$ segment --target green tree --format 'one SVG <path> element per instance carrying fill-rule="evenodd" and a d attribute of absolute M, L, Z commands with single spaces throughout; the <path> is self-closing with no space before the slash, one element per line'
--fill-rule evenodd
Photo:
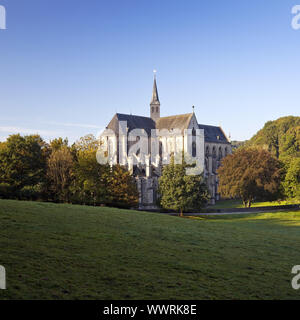
<path fill-rule="evenodd" d="M 174 158 L 172 156 L 170 163 L 163 168 L 162 175 L 159 179 L 159 185 L 160 205 L 165 209 L 170 209 L 179 212 L 182 217 L 184 211 L 189 210 L 199 210 L 206 204 L 209 199 L 209 193 L 205 182 L 202 175 L 186 175 L 186 168 L 192 167 L 184 162 L 181 164 L 175 164 Z"/>
<path fill-rule="evenodd" d="M 138 197 L 139 197 L 136 183 L 134 178 L 126 168 L 120 165 L 114 165 L 110 170 L 107 180 L 108 204 L 115 206 L 129 208 L 138 206 Z"/>
<path fill-rule="evenodd" d="M 18 195 L 21 189 L 27 186 L 32 186 L 32 187 L 45 181 L 46 168 L 47 146 L 40 136 L 36 135 L 31 135 L 23 137 L 19 134 L 9 136 L 6 142 L 0 144 L 0 182 L 10 186 L 11 191 Z"/>
<path fill-rule="evenodd" d="M 283 173 L 283 166 L 281 162 L 270 154 L 268 151 L 261 149 L 252 148 L 248 149 L 241 149 L 223 159 L 220 168 L 218 169 L 219 181 L 219 191 L 223 197 L 230 198 L 241 198 L 246 208 L 250 206 L 255 199 L 268 200 L 274 200 L 280 196 L 281 192 L 281 181 Z"/>
<path fill-rule="evenodd" d="M 72 193 L 72 197 L 75 202 L 86 204 L 104 204 L 108 201 L 107 198 L 107 178 L 110 172 L 110 167 L 107 165 L 101 165 L 97 162 L 96 157 L 96 150 L 90 149 L 82 149 L 77 151 L 76 156 L 76 162 L 74 163 L 73 176 L 73 181 L 70 189 Z"/>
<path fill-rule="evenodd" d="M 292 127 L 283 135 L 282 140 L 282 154 L 281 158 L 287 162 L 291 161 L 292 158 L 296 157 L 300 157 L 300 126 L 296 126 L 298 127 Z"/>
<path fill-rule="evenodd" d="M 75 142 L 74 146 L 76 150 L 87 151 L 94 150 L 92 151 L 97 151 L 100 145 L 100 139 L 96 139 L 96 138 L 93 134 L 89 134 L 82 137 L 77 141 Z"/>
<path fill-rule="evenodd" d="M 72 171 L 74 164 L 72 154 L 67 146 L 62 146 L 61 148 L 53 150 L 48 160 L 47 165 L 47 175 L 50 185 L 50 190 L 53 192 L 55 199 L 66 203 L 69 199 L 69 187 L 72 181 Z"/>
<path fill-rule="evenodd" d="M 68 139 L 66 138 L 64 139 L 60 137 L 58 138 L 56 138 L 50 141 L 50 149 L 54 151 L 57 150 L 61 149 L 63 147 L 68 147 Z"/>
<path fill-rule="evenodd" d="M 286 196 L 290 198 L 293 198 L 299 201 L 300 199 L 300 158 L 293 158 L 290 164 L 283 184 Z"/>
<path fill-rule="evenodd" d="M 245 143 L 244 147 L 258 147 L 263 148 L 271 152 L 275 156 L 280 159 L 285 161 L 290 161 L 294 157 L 300 157 L 300 117 L 289 116 L 280 118 L 274 121 L 268 121 L 261 130 L 258 131 L 250 140 Z"/>

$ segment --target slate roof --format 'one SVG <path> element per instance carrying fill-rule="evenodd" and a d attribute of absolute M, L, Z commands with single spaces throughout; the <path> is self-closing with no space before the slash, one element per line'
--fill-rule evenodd
<path fill-rule="evenodd" d="M 159 129 L 178 129 L 183 130 L 188 128 L 190 122 L 193 115 L 193 113 L 188 113 L 190 114 L 185 114 L 172 116 L 164 117 L 159 118 L 156 122 L 156 128 Z"/>
<path fill-rule="evenodd" d="M 228 143 L 229 145 L 229 142 L 223 131 L 220 127 L 207 125 L 199 124 L 199 129 L 204 129 L 205 141 L 205 142 L 218 143 Z"/>
<path fill-rule="evenodd" d="M 131 115 L 116 113 L 112 120 L 110 122 L 107 127 L 108 129 L 112 129 L 117 135 L 119 131 L 119 126 L 118 121 L 127 121 L 127 126 L 129 131 L 130 131 L 137 128 L 140 129 L 145 129 L 145 130 L 150 137 L 151 133 L 151 129 L 155 129 L 155 123 L 151 118 L 147 117 L 132 115 Z"/>
<path fill-rule="evenodd" d="M 116 113 L 112 120 L 110 122 L 106 128 L 111 129 L 118 135 L 119 127 L 118 121 L 127 121 L 127 126 L 129 131 L 137 128 L 141 129 L 145 129 L 148 135 L 151 136 L 151 129 L 178 129 L 182 130 L 187 129 L 191 120 L 193 113 L 164 117 L 159 118 L 156 123 L 149 117 L 145 117 L 141 116 L 131 115 Z M 205 142 L 218 143 L 229 143 L 229 142 L 223 131 L 221 127 L 199 124 L 199 129 L 204 129 L 205 138 Z"/>

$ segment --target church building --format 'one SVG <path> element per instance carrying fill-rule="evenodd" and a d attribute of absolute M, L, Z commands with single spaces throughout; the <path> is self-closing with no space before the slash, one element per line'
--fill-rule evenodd
<path fill-rule="evenodd" d="M 139 192 L 139 203 L 140 209 L 153 209 L 157 208 L 157 198 L 158 180 L 162 172 L 162 167 L 173 154 L 178 150 L 185 151 L 190 148 L 190 153 L 195 160 L 200 164 L 210 192 L 212 205 L 219 199 L 217 170 L 220 164 L 221 159 L 232 152 L 231 144 L 221 127 L 199 124 L 194 112 L 185 114 L 161 117 L 160 103 L 157 86 L 156 77 L 154 79 L 152 98 L 150 104 L 150 117 L 116 113 L 106 128 L 107 131 L 114 132 L 113 141 L 111 136 L 107 135 L 102 136 L 105 147 L 109 153 L 112 143 L 116 150 L 113 163 L 119 163 L 126 166 L 132 173 L 136 180 Z M 158 152 L 154 157 L 150 155 L 153 145 L 153 141 L 158 142 Z M 158 136 L 152 134 L 155 132 L 168 132 L 168 134 L 162 134 Z M 120 132 L 121 128 L 120 123 L 126 124 L 126 128 L 122 129 L 123 133 Z M 147 147 L 144 155 L 143 157 L 141 150 L 143 147 Z M 142 132 L 137 134 L 132 138 L 133 132 Z M 131 149 L 135 149 L 134 153 L 128 151 Z M 176 129 L 176 134 L 169 134 L 175 131 Z M 189 139 L 187 132 L 191 133 Z M 188 142 L 190 138 L 191 143 Z"/>

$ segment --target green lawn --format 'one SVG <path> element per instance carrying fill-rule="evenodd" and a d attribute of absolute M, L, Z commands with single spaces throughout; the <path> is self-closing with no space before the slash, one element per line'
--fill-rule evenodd
<path fill-rule="evenodd" d="M 215 205 L 210 206 L 209 208 L 214 209 L 218 209 L 237 208 L 244 208 L 244 206 L 241 200 L 220 200 L 222 201 L 217 201 Z M 272 206 L 287 205 L 291 204 L 295 204 L 296 203 L 291 201 L 287 201 L 283 200 L 285 201 L 260 202 L 256 202 L 252 203 L 251 207 L 255 207 Z"/>
<path fill-rule="evenodd" d="M 291 270 L 294 265 L 300 264 L 300 212 L 273 213 L 236 216 L 192 218 L 182 218 L 154 213 L 148 213 L 105 208 L 0 200 L 0 264 L 6 266 L 8 290 L 0 290 L 0 299 L 248 299 L 300 299 L 300 291 L 296 291 L 291 288 Z"/>

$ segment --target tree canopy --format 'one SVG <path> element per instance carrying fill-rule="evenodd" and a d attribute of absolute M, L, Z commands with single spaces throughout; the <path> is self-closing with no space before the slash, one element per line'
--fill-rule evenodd
<path fill-rule="evenodd" d="M 162 175 L 159 179 L 159 184 L 160 204 L 165 209 L 170 209 L 178 212 L 182 215 L 185 210 L 200 210 L 207 202 L 209 198 L 209 193 L 205 182 L 202 175 L 186 175 L 186 168 L 191 167 L 184 162 L 181 164 L 175 164 L 174 157 L 172 157 L 170 163 L 163 168 Z"/>
<path fill-rule="evenodd" d="M 281 162 L 267 151 L 262 149 L 252 148 L 248 149 L 241 149 L 223 159 L 220 168 L 218 169 L 219 179 L 219 191 L 222 197 L 229 198 L 241 198 L 245 206 L 250 207 L 252 202 L 256 199 L 267 200 L 272 200 L 277 198 L 280 194 L 281 188 L 280 189 L 283 171 Z"/>
<path fill-rule="evenodd" d="M 285 190 L 285 194 L 290 198 L 296 199 L 296 200 L 300 201 L 300 158 L 294 158 L 291 162 L 286 174 L 285 179 L 283 185 Z"/>
<path fill-rule="evenodd" d="M 261 130 L 256 133 L 250 140 L 245 143 L 245 148 L 249 147 L 258 146 L 264 148 L 272 153 L 273 155 L 282 160 L 288 161 L 292 159 L 291 158 L 300 156 L 300 117 L 289 116 L 280 118 L 274 121 L 268 121 Z"/>
<path fill-rule="evenodd" d="M 5 142 L 0 142 L 0 197 L 34 200 L 38 199 L 42 200 L 60 202 L 70 202 L 79 204 L 98 205 L 111 205 L 125 207 L 132 207 L 138 204 L 138 193 L 133 176 L 122 167 L 116 166 L 100 165 L 95 158 L 99 142 L 93 135 L 84 136 L 70 147 L 67 139 L 59 138 L 52 140 L 48 145 L 39 135 L 22 136 L 18 134 L 10 136 Z"/>
<path fill-rule="evenodd" d="M 0 143 L 0 182 L 10 185 L 14 190 L 14 192 L 18 192 L 24 187 L 29 185 L 33 186 L 45 180 L 46 156 L 46 145 L 39 135 L 34 135 L 22 137 L 21 135 L 17 134 L 9 137 L 6 142 Z"/>

